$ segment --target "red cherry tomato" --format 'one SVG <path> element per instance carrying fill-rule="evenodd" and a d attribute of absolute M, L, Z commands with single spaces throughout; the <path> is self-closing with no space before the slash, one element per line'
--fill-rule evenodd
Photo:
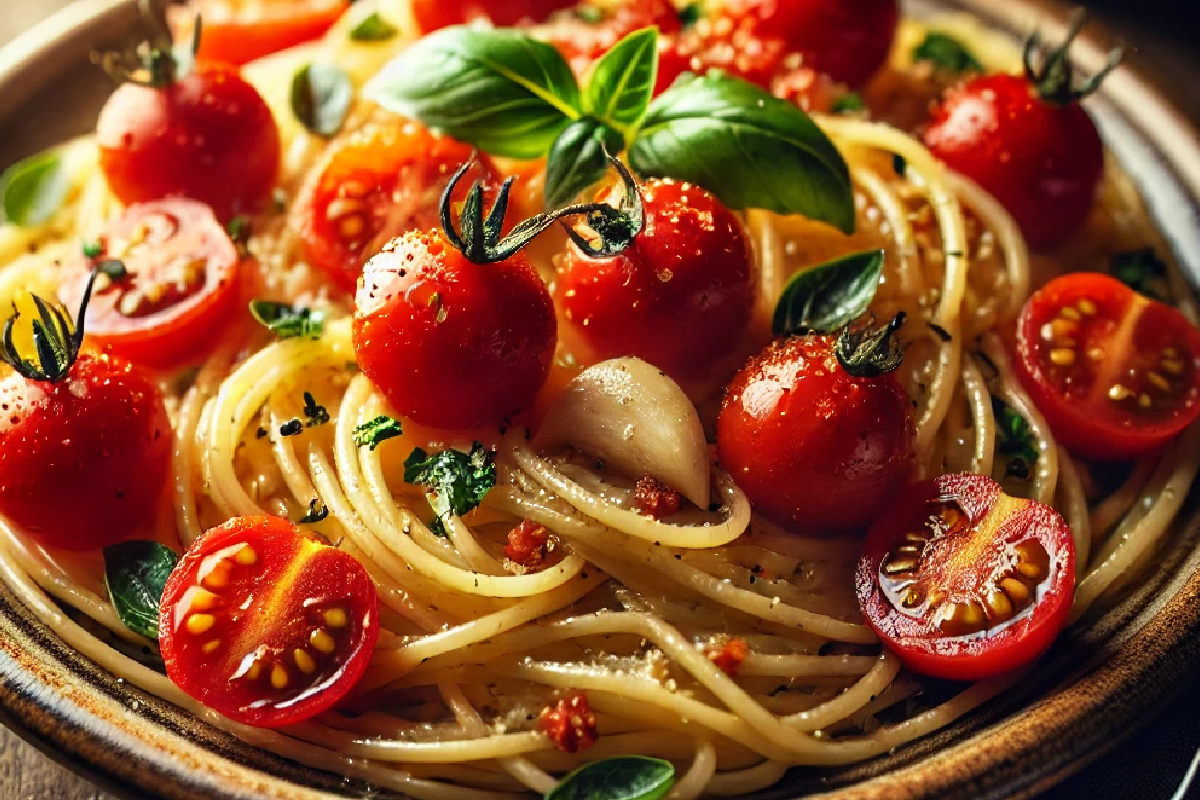
<path fill-rule="evenodd" d="M 114 194 L 126 205 L 174 196 L 188 197 L 211 206 L 220 220 L 227 221 L 240 212 L 254 212 L 272 191 L 279 168 L 280 150 L 279 134 L 272 113 L 260 94 L 232 66 L 200 61 L 189 74 L 162 89 L 126 83 L 112 95 L 100 113 L 97 131 L 101 167 Z"/>
<path fill-rule="evenodd" d="M 104 257 L 119 259 L 126 267 L 127 277 L 114 282 L 103 278 L 93 291 L 86 315 L 86 332 L 92 341 L 131 361 L 161 368 L 173 366 L 200 352 L 212 342 L 239 298 L 239 253 L 228 235 L 207 206 L 190 200 L 173 199 L 132 206 L 103 236 Z M 91 273 L 91 262 L 81 260 L 60 286 L 59 298 L 67 308 L 78 308 Z"/>
<path fill-rule="evenodd" d="M 110 356 L 80 356 L 64 379 L 56 383 L 33 381 L 12 373 L 0 383 L 0 513 L 41 545 L 75 551 L 104 547 L 128 538 L 155 513 L 168 473 L 172 447 L 172 430 L 161 393 L 154 382 L 132 365 Z"/>
<path fill-rule="evenodd" d="M 308 260 L 335 280 L 345 291 L 354 292 L 365 262 L 393 238 L 413 229 L 429 229 L 439 224 L 438 207 L 441 195 L 456 169 L 471 158 L 473 148 L 455 140 L 432 133 L 418 123 L 392 118 L 355 133 L 335 148 L 331 156 L 312 174 L 297 203 L 293 224 L 303 239 Z M 485 179 L 491 176 L 490 162 L 483 158 L 481 170 Z"/>
<path fill-rule="evenodd" d="M 988 678 L 1019 668 L 1045 652 L 1066 623 L 1074 595 L 1075 551 L 1071 532 L 1059 514 L 1046 505 L 1005 495 L 996 481 L 980 475 L 949 475 L 910 488 L 899 503 L 869 530 L 855 577 L 859 604 L 868 623 L 909 669 L 922 675 L 964 681 Z"/>
<path fill-rule="evenodd" d="M 577 74 L 584 75 L 595 60 L 603 55 L 625 36 L 646 27 L 657 26 L 661 34 L 676 33 L 682 26 L 678 12 L 669 0 L 640 0 L 636 2 L 613 6 L 581 4 L 573 14 L 563 15 L 536 29 L 534 34 L 557 47 Z"/>
<path fill-rule="evenodd" d="M 952 89 L 936 111 L 924 138 L 931 151 L 954 170 L 967 176 L 997 198 L 1014 218 L 1032 247 L 1043 250 L 1062 242 L 1081 228 L 1091 210 L 1104 165 L 1103 145 L 1092 119 L 1076 101 L 1061 106 L 1043 100 L 1027 78 L 1008 75 L 991 75 L 973 79 L 960 88 Z"/>
<path fill-rule="evenodd" d="M 203 27 L 198 57 L 207 60 L 221 61 L 236 65 L 242 65 L 262 57 L 320 37 L 337 21 L 350 5 L 351 0 L 198 0 L 172 17 L 181 24 L 177 27 L 190 29 L 196 13 L 200 14 Z"/>
<path fill-rule="evenodd" d="M 1060 442 L 1073 452 L 1087 457 L 1107 460 L 1129 458 L 1153 450 L 1178 435 L 1200 415 L 1200 333 L 1179 311 L 1137 293 L 1115 279 L 1101 274 L 1075 273 L 1054 280 L 1030 297 L 1018 322 L 1015 366 L 1018 376 Z"/>
<path fill-rule="evenodd" d="M 411 232 L 390 243 L 366 265 L 356 301 L 352 338 L 360 367 L 400 414 L 418 423 L 439 428 L 460 429 L 502 421 L 507 415 L 528 407 L 547 378 L 557 338 L 557 324 L 550 294 L 536 271 L 520 253 L 499 264 L 480 265 L 469 262 L 436 230 Z"/>
<path fill-rule="evenodd" d="M 280 727 L 305 720 L 334 706 L 354 686 L 367 668 L 379 634 L 378 600 L 374 584 L 363 566 L 352 556 L 307 537 L 290 521 L 275 517 L 240 517 L 229 521 L 199 537 L 169 577 L 160 605 L 160 646 L 168 677 L 189 696 L 235 721 L 261 727 Z"/>
<path fill-rule="evenodd" d="M 523 22 L 540 22 L 557 10 L 575 5 L 575 0 L 465 0 L 461 2 L 446 2 L 442 0 L 412 0 L 412 13 L 420 33 L 425 34 L 446 27 L 469 23 L 479 19 L 487 19 L 497 26 L 513 26 Z"/>
<path fill-rule="evenodd" d="M 750 243 L 738 219 L 712 194 L 699 187 L 669 179 L 653 179 L 641 185 L 647 226 L 627 250 L 615 257 L 596 259 L 570 243 L 561 265 L 557 291 L 565 316 L 602 358 L 634 355 L 677 377 L 699 374 L 737 347 L 748 324 L 756 298 L 757 277 Z"/>
<path fill-rule="evenodd" d="M 720 464 L 744 491 L 759 512 L 781 524 L 803 530 L 828 531 L 864 529 L 883 513 L 916 475 L 915 430 L 911 400 L 893 374 L 872 378 L 854 378 L 844 371 L 834 353 L 834 338 L 827 335 L 778 340 L 749 362 L 728 387 L 716 427 Z"/>

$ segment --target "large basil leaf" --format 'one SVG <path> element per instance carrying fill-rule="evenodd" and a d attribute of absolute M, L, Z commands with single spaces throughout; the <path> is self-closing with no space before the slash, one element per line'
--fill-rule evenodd
<path fill-rule="evenodd" d="M 608 169 L 608 162 L 605 151 L 614 156 L 624 150 L 624 139 L 618 132 L 609 128 L 592 117 L 585 117 L 570 124 L 555 141 L 551 148 L 547 161 L 544 200 L 547 209 L 553 209 L 566 204 L 590 187 L 602 180 Z"/>
<path fill-rule="evenodd" d="M 671 763 L 663 760 L 639 756 L 620 756 L 597 761 L 579 768 L 567 775 L 560 784 L 545 795 L 545 800 L 661 800 L 670 790 L 675 780 L 675 770 Z"/>
<path fill-rule="evenodd" d="M 629 151 L 631 166 L 644 176 L 667 176 L 704 186 L 732 208 L 759 208 L 787 214 L 802 214 L 852 233 L 855 226 L 855 210 L 848 166 L 834 145 L 802 110 L 742 80 L 715 72 L 702 77 L 680 80 L 653 102 Z"/>
<path fill-rule="evenodd" d="M 105 567 L 104 580 L 114 607 L 123 624 L 132 631 L 150 639 L 157 639 L 159 632 L 159 606 L 166 582 L 178 561 L 178 555 L 166 546 L 154 541 L 128 541 L 103 549 Z"/>
<path fill-rule="evenodd" d="M 579 89 L 571 69 L 558 50 L 517 30 L 452 27 L 424 37 L 387 64 L 366 86 L 365 96 L 391 111 L 412 118 L 498 156 L 528 159 L 543 156 L 563 128 L 582 113 Z"/>
<path fill-rule="evenodd" d="M 641 120 L 652 98 L 657 77 L 658 61 L 658 30 L 654 26 L 634 32 L 622 39 L 594 65 L 584 96 L 584 109 L 596 118 L 626 133 Z"/>
<path fill-rule="evenodd" d="M 29 157 L 11 166 L 0 175 L 0 220 L 23 226 L 36 226 L 47 222 L 61 206 L 69 190 L 69 180 L 61 157 L 57 151 L 49 150 Z"/>
<path fill-rule="evenodd" d="M 325 137 L 331 137 L 337 134 L 343 125 L 353 98 L 353 86 L 347 73 L 339 67 L 326 64 L 309 64 L 297 71 L 291 84 L 291 103 L 294 114 L 310 131 Z"/>
<path fill-rule="evenodd" d="M 842 328 L 866 312 L 878 289 L 885 259 L 885 251 L 877 250 L 852 254 L 796 274 L 785 287 L 777 304 L 773 320 L 774 335 L 813 333 L 832 333 Z"/>

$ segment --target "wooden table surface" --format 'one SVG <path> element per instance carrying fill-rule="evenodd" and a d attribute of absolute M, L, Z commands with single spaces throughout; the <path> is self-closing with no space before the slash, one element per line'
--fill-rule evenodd
<path fill-rule="evenodd" d="M 118 800 L 35 750 L 0 725 L 0 800 Z M 1129 39 L 1153 54 L 1157 66 L 1168 74 L 1197 74 L 1193 53 L 1183 46 L 1176 45 L 1153 30 L 1129 29 Z M 70 0 L 4 0 L 0 21 L 0 45 L 54 11 L 66 5 Z M 1189 108 L 1194 119 L 1200 119 L 1200 81 L 1193 81 Z M 1121 10 L 1118 4 L 1111 1 L 1096 4 Z M 1115 18 L 1116 27 L 1129 27 Z"/>

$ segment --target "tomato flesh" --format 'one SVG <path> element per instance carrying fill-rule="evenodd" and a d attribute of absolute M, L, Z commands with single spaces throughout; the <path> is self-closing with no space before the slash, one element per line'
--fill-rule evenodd
<path fill-rule="evenodd" d="M 420 32 L 424 34 L 450 26 L 470 23 L 485 18 L 496 26 L 513 26 L 523 22 L 540 22 L 556 10 L 573 6 L 576 0 L 463 0 L 459 2 L 446 2 L 442 0 L 412 0 L 412 13 Z"/>
<path fill-rule="evenodd" d="M 373 582 L 361 564 L 346 553 L 306 537 L 289 520 L 273 517 L 233 518 L 197 540 L 169 577 L 160 606 L 160 645 L 169 678 L 187 694 L 233 720 L 258 727 L 278 727 L 302 721 L 332 707 L 354 686 L 368 665 L 379 634 L 378 602 Z"/>
<path fill-rule="evenodd" d="M 173 21 L 179 21 L 178 29 L 190 29 L 197 11 L 204 22 L 198 58 L 242 65 L 262 57 L 320 37 L 337 21 L 350 5 L 350 0 L 259 0 L 255 3 L 244 0 L 199 0 L 195 5 L 172 14 Z"/>
<path fill-rule="evenodd" d="M 1071 532 L 1059 514 L 1046 505 L 1005 495 L 996 481 L 980 475 L 948 475 L 910 488 L 903 499 L 869 530 L 855 576 L 859 605 L 871 627 L 913 673 L 954 680 L 980 680 L 1019 668 L 1041 655 L 1065 626 L 1074 594 L 1075 554 Z"/>
<path fill-rule="evenodd" d="M 159 368 L 171 367 L 197 354 L 214 341 L 238 298 L 240 257 L 229 236 L 207 206 L 190 200 L 173 199 L 132 206 L 103 236 L 104 258 L 118 259 L 125 265 L 127 277 L 114 281 L 102 275 L 93 291 L 86 315 L 86 332 L 90 340 L 131 361 Z M 82 259 L 70 270 L 60 287 L 59 298 L 67 308 L 78 308 L 92 271 L 92 261 Z"/>
<path fill-rule="evenodd" d="M 1076 273 L 1052 281 L 1033 295 L 1019 317 L 1015 365 L 1018 376 L 1062 444 L 1079 455 L 1104 460 L 1128 458 L 1153 450 L 1177 435 L 1200 414 L 1200 333 L 1177 310 L 1136 293 L 1115 279 L 1102 274 Z"/>

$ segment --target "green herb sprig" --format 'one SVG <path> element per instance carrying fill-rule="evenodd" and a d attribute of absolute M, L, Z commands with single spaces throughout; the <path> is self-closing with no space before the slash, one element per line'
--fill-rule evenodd
<path fill-rule="evenodd" d="M 478 506 L 489 491 L 496 485 L 497 473 L 493 454 L 477 441 L 469 453 L 449 449 L 430 455 L 420 448 L 415 448 L 404 462 L 404 479 L 406 483 L 422 486 L 428 490 L 435 515 L 431 530 L 438 535 L 445 535 L 445 521 L 451 516 L 463 516 Z"/>
<path fill-rule="evenodd" d="M 103 549 L 104 579 L 112 604 L 123 624 L 132 631 L 149 639 L 157 640 L 159 633 L 159 606 L 166 582 L 180 558 L 175 552 L 161 543 L 150 541 L 128 541 Z"/>
<path fill-rule="evenodd" d="M 386 415 L 381 415 L 356 427 L 353 432 L 353 438 L 357 447 L 367 446 L 372 452 L 385 441 L 402 435 L 402 426 L 399 420 Z"/>

